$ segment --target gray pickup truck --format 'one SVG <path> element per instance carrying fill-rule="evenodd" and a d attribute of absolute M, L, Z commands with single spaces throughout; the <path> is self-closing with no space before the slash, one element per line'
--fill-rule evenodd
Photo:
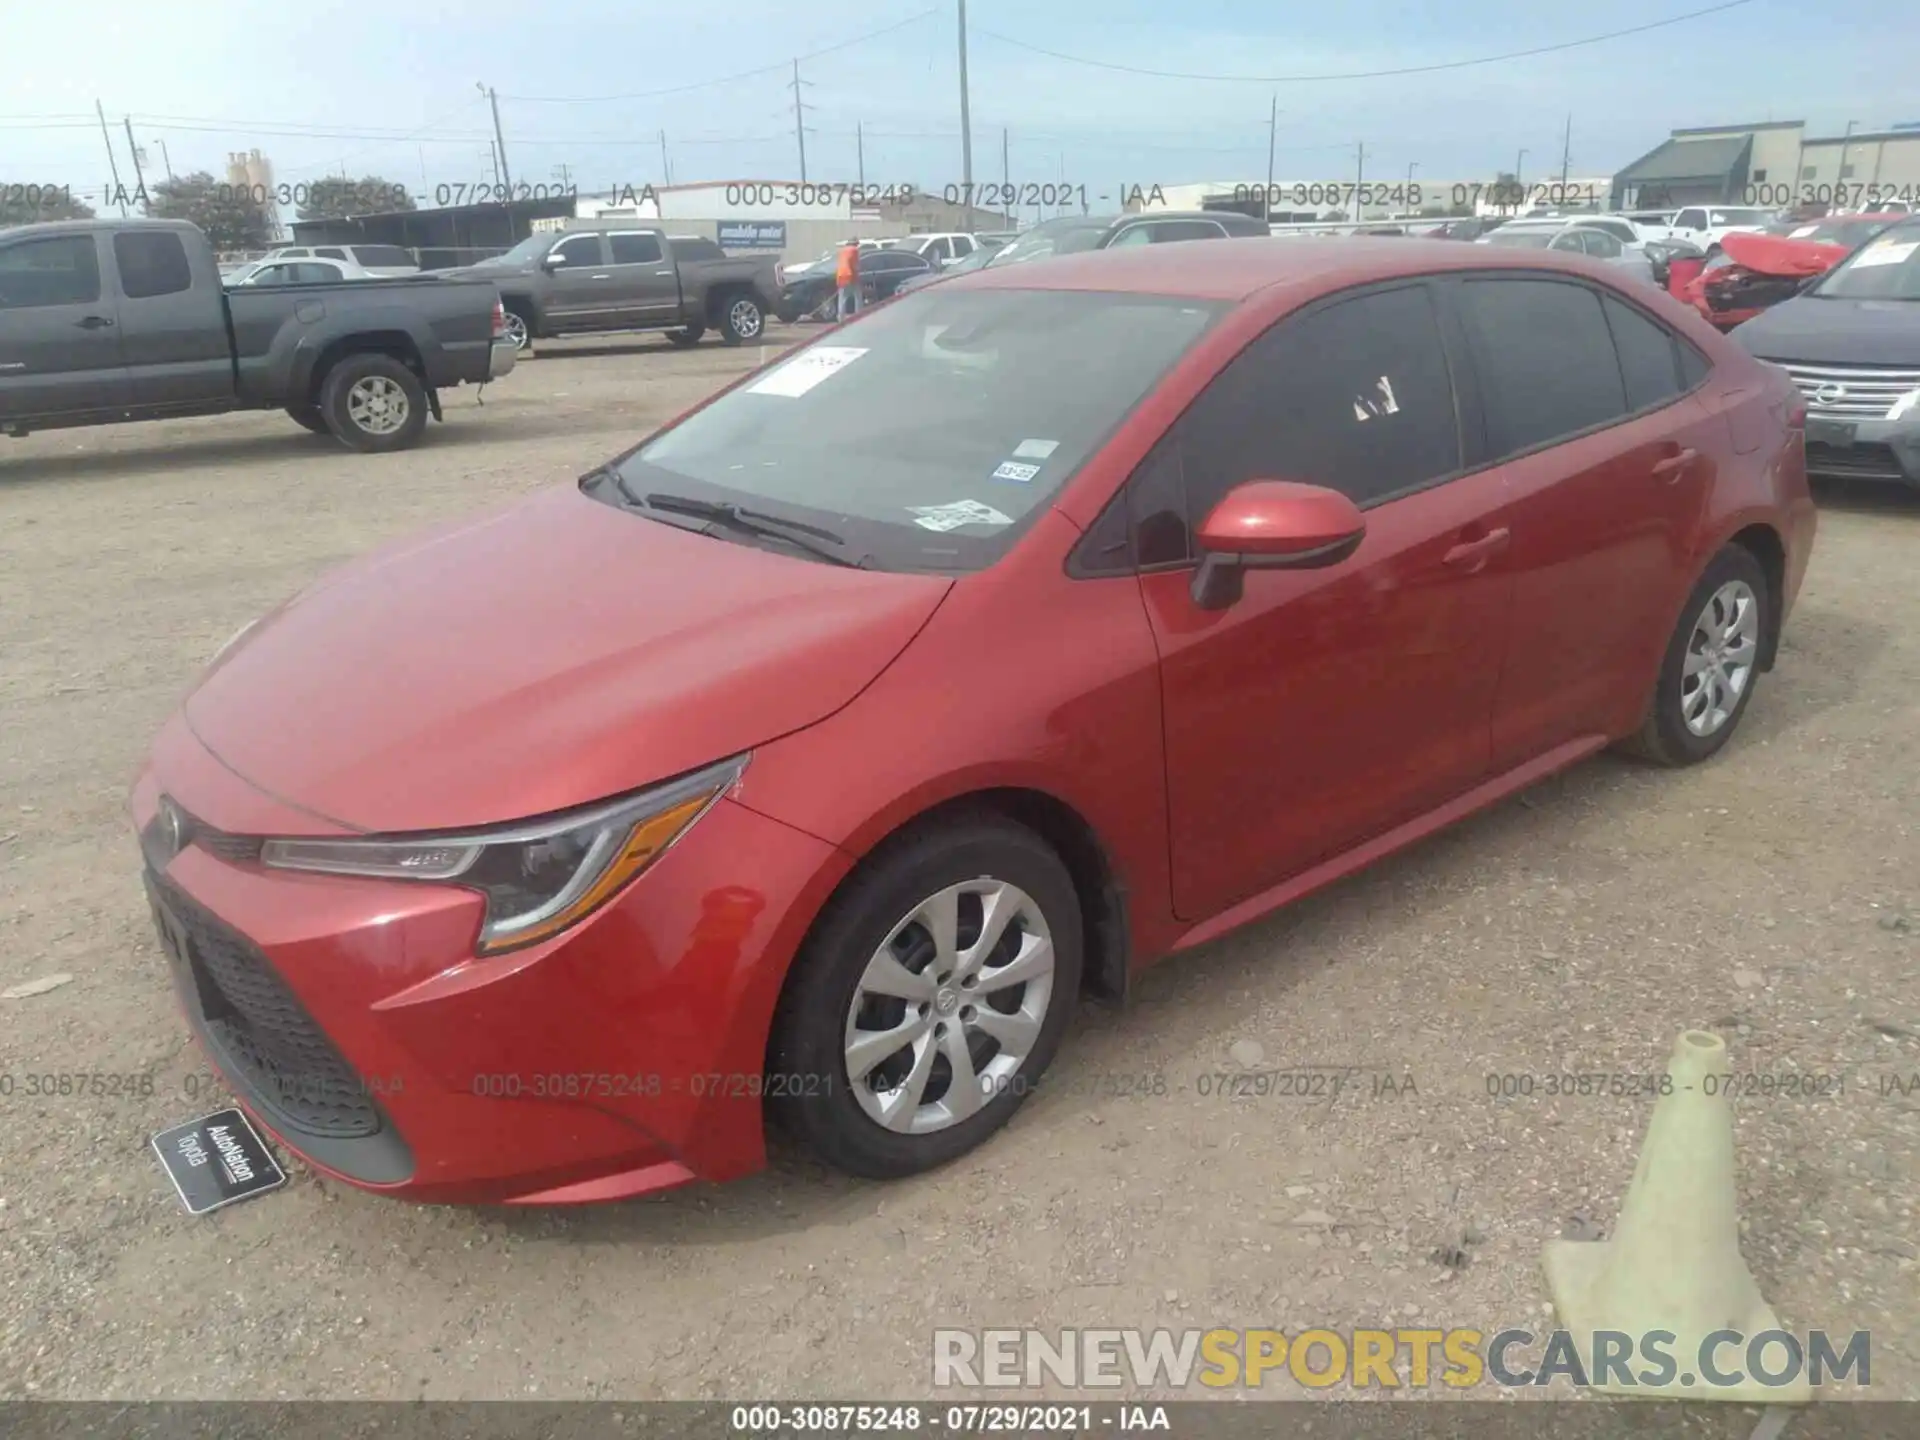
<path fill-rule="evenodd" d="M 526 352 L 538 338 L 597 332 L 659 329 L 676 345 L 696 344 L 710 327 L 729 345 L 758 340 L 779 293 L 775 257 L 730 257 L 711 239 L 675 236 L 626 223 L 617 228 L 585 223 L 534 235 L 504 254 L 448 274 L 486 277 L 498 285 L 506 313 L 507 334 Z"/>
<path fill-rule="evenodd" d="M 281 407 L 303 427 L 365 452 L 397 451 L 419 440 L 429 413 L 440 418 L 439 390 L 461 383 L 483 384 L 511 372 L 516 359 L 496 290 L 491 284 L 414 278 L 223 289 L 215 254 L 202 231 L 179 220 L 65 221 L 0 229 L 0 432 L 17 437 L 39 430 Z"/>

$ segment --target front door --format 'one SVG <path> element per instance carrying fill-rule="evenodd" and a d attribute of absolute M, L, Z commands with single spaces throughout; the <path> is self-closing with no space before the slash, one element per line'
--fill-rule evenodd
<path fill-rule="evenodd" d="M 1493 728 L 1491 764 L 1496 772 L 1524 763 L 1565 742 L 1629 729 L 1652 681 L 1648 668 L 1671 629 L 1693 534 L 1726 434 L 1724 423 L 1687 390 L 1678 338 L 1641 309 L 1584 284 L 1532 275 L 1460 279 L 1453 286 L 1472 345 L 1485 409 L 1488 456 L 1501 463 L 1512 491 L 1514 595 L 1509 659 L 1500 683 Z"/>
<path fill-rule="evenodd" d="M 1496 469 L 1465 475 L 1459 413 L 1434 298 L 1418 281 L 1335 300 L 1283 321 L 1237 356 L 1178 422 L 1128 484 L 1144 598 L 1160 651 L 1175 904 L 1182 918 L 1200 920 L 1469 789 L 1486 775 L 1493 698 L 1504 652 L 1511 583 L 1505 480 Z M 1339 488 L 1364 509 L 1368 535 L 1352 558 L 1320 571 L 1247 571 L 1243 597 L 1224 611 L 1201 610 L 1191 599 L 1191 530 L 1231 487 L 1252 479 L 1300 480 Z"/>
<path fill-rule="evenodd" d="M 552 266 L 543 309 L 551 327 L 572 331 L 610 328 L 618 311 L 613 298 L 613 276 L 608 261 L 604 236 L 597 234 L 576 234 L 561 241 L 548 254 L 547 263 Z"/>
<path fill-rule="evenodd" d="M 10 239 L 0 231 L 0 420 L 116 409 L 127 400 L 127 373 L 120 352 L 117 302 L 104 286 L 99 248 L 104 236 L 91 233 Z"/>

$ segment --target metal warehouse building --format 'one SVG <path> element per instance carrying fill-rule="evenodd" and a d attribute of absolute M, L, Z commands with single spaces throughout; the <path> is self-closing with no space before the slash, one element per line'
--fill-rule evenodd
<path fill-rule="evenodd" d="M 1675 129 L 1668 139 L 1614 176 L 1613 205 L 1624 210 L 1700 203 L 1790 205 L 1833 201 L 1850 208 L 1870 185 L 1903 199 L 1920 200 L 1920 122 L 1869 132 L 1851 130 L 1839 136 L 1808 137 L 1804 121 Z"/>

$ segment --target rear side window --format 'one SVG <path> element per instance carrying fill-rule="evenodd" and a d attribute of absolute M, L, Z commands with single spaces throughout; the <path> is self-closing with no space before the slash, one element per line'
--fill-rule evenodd
<path fill-rule="evenodd" d="M 1168 243 L 1201 239 L 1221 239 L 1225 233 L 1223 227 L 1211 221 L 1189 220 L 1154 224 L 1150 226 L 1152 244 Z"/>
<path fill-rule="evenodd" d="M 658 236 L 653 234 L 635 233 L 615 233 L 608 237 L 611 248 L 612 263 L 617 265 L 655 263 L 663 259 L 663 250 Z"/>
<path fill-rule="evenodd" d="M 1629 410 L 1637 411 L 1661 404 L 1682 392 L 1677 352 L 1680 347 L 1668 331 L 1630 306 L 1609 296 L 1602 302 L 1617 352 Z"/>
<path fill-rule="evenodd" d="M 398 246 L 377 245 L 353 246 L 352 257 L 357 263 L 366 268 L 413 268 L 416 262 L 408 251 Z"/>
<path fill-rule="evenodd" d="M 696 261 L 726 258 L 725 251 L 714 241 L 701 237 L 691 237 L 673 236 L 672 242 L 675 258 L 682 260 Z"/>
<path fill-rule="evenodd" d="M 1426 286 L 1415 285 L 1358 296 L 1282 322 L 1248 347 L 1215 380 L 1176 425 L 1189 524 L 1198 524 L 1233 486 L 1255 479 L 1294 480 L 1337 488 L 1364 508 L 1458 471 L 1461 455 L 1454 391 L 1437 321 Z"/>
<path fill-rule="evenodd" d="M 156 231 L 133 231 L 116 234 L 112 240 L 123 293 L 130 299 L 149 298 L 183 292 L 191 288 L 192 277 L 184 246 L 178 234 Z"/>
<path fill-rule="evenodd" d="M 342 248 L 320 248 L 312 252 L 321 257 L 345 261 L 348 257 L 346 251 Z"/>
<path fill-rule="evenodd" d="M 94 303 L 102 296 L 95 238 L 90 234 L 30 240 L 0 248 L 0 309 L 20 309 Z"/>
<path fill-rule="evenodd" d="M 1500 278 L 1466 281 L 1461 288 L 1468 320 L 1476 331 L 1492 459 L 1501 459 L 1620 418 L 1628 410 L 1621 371 L 1598 293 L 1583 286 L 1546 280 Z"/>

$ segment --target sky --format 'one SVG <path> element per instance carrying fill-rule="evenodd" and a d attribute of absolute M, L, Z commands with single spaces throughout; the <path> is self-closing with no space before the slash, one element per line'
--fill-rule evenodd
<path fill-rule="evenodd" d="M 227 152 L 259 147 L 287 185 L 345 171 L 397 181 L 431 204 L 439 186 L 492 182 L 491 115 L 480 85 L 496 90 L 509 172 L 518 183 L 572 182 L 584 193 L 662 181 L 661 131 L 674 181 L 800 178 L 791 59 L 800 56 L 808 179 L 939 189 L 962 179 L 957 0 L 870 0 L 833 6 L 777 0 L 469 0 L 465 5 L 265 6 L 222 0 L 91 0 L 62 6 L 0 0 L 9 62 L 0 95 L 0 183 L 52 183 L 98 192 L 109 172 L 94 103 L 103 105 L 123 181 L 132 179 L 124 121 L 129 115 L 152 180 L 165 170 L 224 172 Z M 1573 176 L 1611 175 L 1681 126 L 1803 118 L 1814 135 L 1920 120 L 1910 78 L 1920 12 L 1903 0 L 1852 0 L 1838 6 L 1754 0 L 1650 32 L 1542 55 L 1381 79 L 1324 77 L 1471 60 L 1566 42 L 1701 10 L 1715 0 L 1612 0 L 1608 5 L 1557 7 L 1520 0 L 1346 0 L 1339 8 L 1240 0 L 969 0 L 968 49 L 975 182 L 996 182 L 1008 179 L 1085 186 L 1095 202 L 1125 186 L 1266 178 L 1270 103 L 1278 106 L 1275 175 L 1286 180 L 1390 179 L 1488 177 L 1516 165 L 1528 180 L 1559 172 L 1569 115 Z M 1254 79 L 1159 78 L 1111 66 Z"/>

